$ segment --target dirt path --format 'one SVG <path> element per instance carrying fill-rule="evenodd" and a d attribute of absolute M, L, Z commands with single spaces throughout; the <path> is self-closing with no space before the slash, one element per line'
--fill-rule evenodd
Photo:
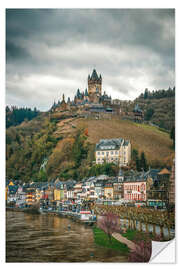
<path fill-rule="evenodd" d="M 113 233 L 112 235 L 116 240 L 120 241 L 120 242 L 125 244 L 132 250 L 136 249 L 136 247 L 135 243 L 134 243 L 121 235 L 122 234 L 117 233 Z"/>

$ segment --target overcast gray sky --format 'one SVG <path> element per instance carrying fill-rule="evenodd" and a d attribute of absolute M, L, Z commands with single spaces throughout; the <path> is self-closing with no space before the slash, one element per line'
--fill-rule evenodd
<path fill-rule="evenodd" d="M 168 9 L 81 9 L 12 9 L 6 11 L 6 55 L 7 59 L 6 72 L 6 104 L 11 105 L 34 107 L 44 111 L 50 108 L 54 100 L 56 101 L 61 98 L 63 93 L 68 97 L 73 98 L 77 88 L 84 90 L 87 86 L 87 78 L 94 68 L 102 75 L 103 89 L 114 98 L 125 99 L 135 99 L 146 87 L 150 90 L 162 89 L 166 89 L 175 85 L 175 59 L 174 52 L 175 40 L 174 9 Z"/>

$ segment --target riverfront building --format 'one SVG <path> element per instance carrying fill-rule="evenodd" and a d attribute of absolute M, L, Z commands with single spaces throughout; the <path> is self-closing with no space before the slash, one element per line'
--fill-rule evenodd
<path fill-rule="evenodd" d="M 140 181 L 128 181 L 124 183 L 124 199 L 127 200 L 142 201 L 146 201 L 146 181 L 138 180 Z"/>

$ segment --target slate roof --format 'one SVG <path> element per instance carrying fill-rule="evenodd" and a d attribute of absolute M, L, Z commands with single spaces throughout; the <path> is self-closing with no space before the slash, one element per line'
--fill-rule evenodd
<path fill-rule="evenodd" d="M 88 92 L 86 87 L 85 92 L 85 96 L 88 96 Z"/>
<path fill-rule="evenodd" d="M 147 179 L 149 177 L 151 177 L 154 183 L 157 179 L 158 181 L 157 176 L 160 171 L 159 169 L 150 169 L 149 171 L 145 173 L 144 177 Z"/>
<path fill-rule="evenodd" d="M 140 105 L 136 104 L 134 110 L 134 112 L 138 112 L 141 113 L 142 111 L 139 106 Z"/>
<path fill-rule="evenodd" d="M 129 140 L 124 140 L 123 146 L 127 146 L 130 142 Z"/>
<path fill-rule="evenodd" d="M 103 107 L 96 106 L 92 106 L 88 109 L 92 112 L 105 112 L 105 108 L 102 106 Z"/>
<path fill-rule="evenodd" d="M 99 143 L 97 144 L 96 145 L 96 150 L 114 150 L 119 149 L 122 144 L 125 141 L 121 138 L 116 138 L 118 139 L 101 139 Z"/>
<path fill-rule="evenodd" d="M 8 187 L 9 193 L 10 194 L 15 194 L 17 192 L 18 188 L 18 186 L 16 185 L 12 185 L 14 186 L 10 186 Z"/>
<path fill-rule="evenodd" d="M 95 69 L 94 69 L 92 73 L 91 78 L 93 80 L 99 80 L 99 78 Z"/>
<path fill-rule="evenodd" d="M 95 188 L 96 187 L 104 187 L 105 184 L 103 180 L 100 180 L 94 183 Z"/>
<path fill-rule="evenodd" d="M 109 177 L 110 176 L 104 175 L 100 175 L 95 178 L 98 180 L 107 180 Z"/>

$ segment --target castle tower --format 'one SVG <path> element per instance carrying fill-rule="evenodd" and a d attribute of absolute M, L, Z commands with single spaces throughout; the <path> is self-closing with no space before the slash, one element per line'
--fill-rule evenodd
<path fill-rule="evenodd" d="M 94 103 L 98 102 L 100 97 L 101 97 L 102 89 L 102 78 L 100 74 L 99 78 L 95 69 L 94 69 L 91 76 L 89 74 L 88 77 L 88 90 L 89 98 L 90 102 L 96 102 Z"/>
<path fill-rule="evenodd" d="M 65 101 L 65 96 L 63 92 L 62 99 L 60 107 L 62 111 L 66 110 L 67 109 L 67 105 Z"/>

